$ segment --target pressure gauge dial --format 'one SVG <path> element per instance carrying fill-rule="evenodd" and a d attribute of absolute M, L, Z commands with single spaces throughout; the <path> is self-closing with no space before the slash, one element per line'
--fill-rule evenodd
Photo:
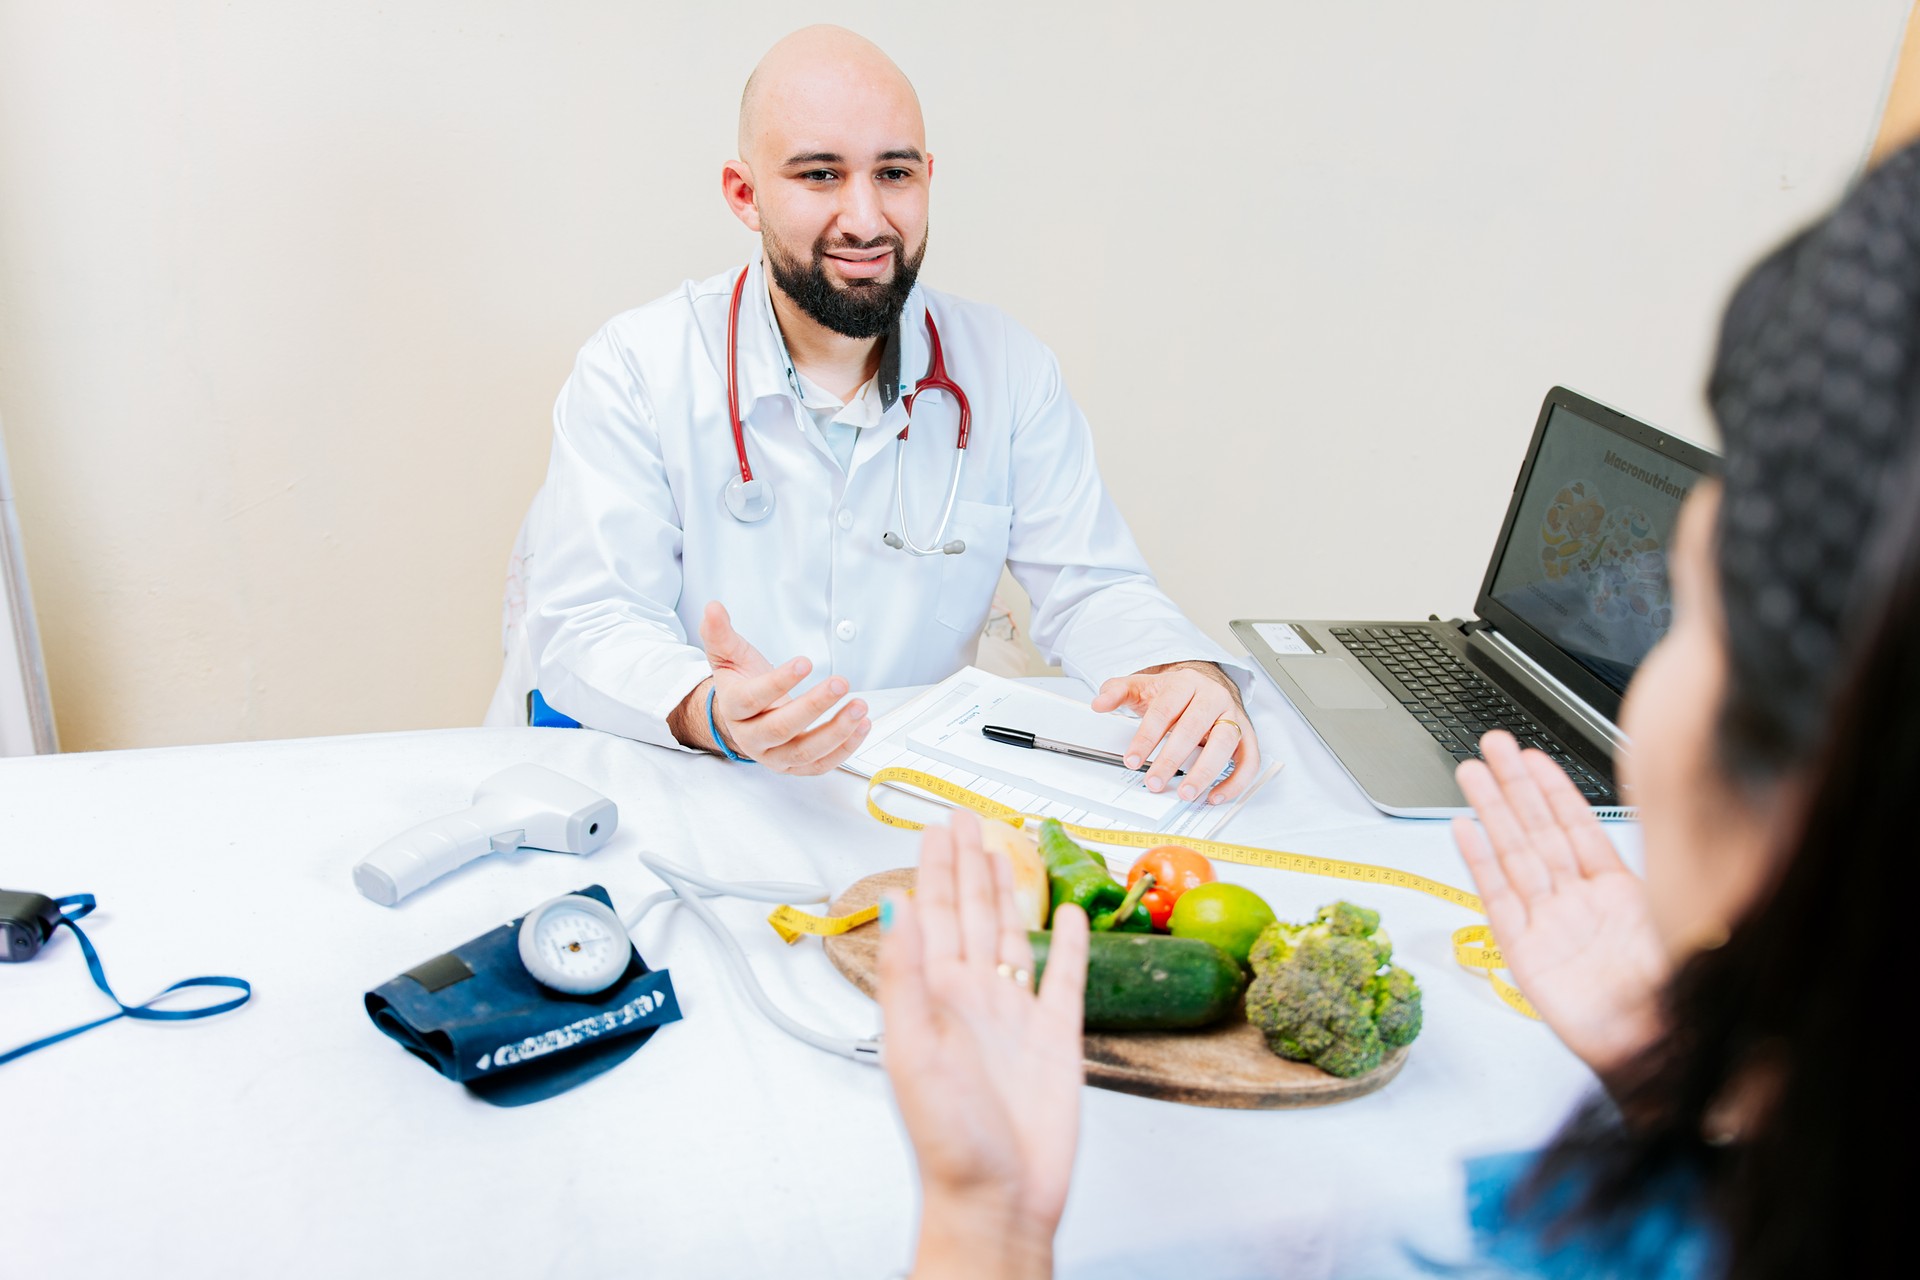
<path fill-rule="evenodd" d="M 607 989 L 627 971 L 633 948 L 629 933 L 613 910 L 599 900 L 582 895 L 565 895 L 544 903 L 525 914 L 518 932 L 518 950 L 524 966 L 536 980 L 564 994 L 586 995 Z"/>

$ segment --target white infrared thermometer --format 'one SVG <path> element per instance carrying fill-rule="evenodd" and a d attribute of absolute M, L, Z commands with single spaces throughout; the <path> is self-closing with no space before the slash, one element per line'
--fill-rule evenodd
<path fill-rule="evenodd" d="M 520 764 L 493 775 L 478 785 L 471 808 L 429 821 L 381 844 L 354 868 L 353 879 L 360 892 L 373 902 L 390 906 L 442 876 L 490 852 L 507 852 L 521 847 L 583 855 L 601 849 L 616 831 L 618 816 L 614 802 L 583 785 L 540 765 Z"/>

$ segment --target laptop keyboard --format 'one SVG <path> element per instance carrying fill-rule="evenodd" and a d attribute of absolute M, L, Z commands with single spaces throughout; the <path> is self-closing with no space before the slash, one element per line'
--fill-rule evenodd
<path fill-rule="evenodd" d="M 1457 761 L 1480 757 L 1479 737 L 1495 727 L 1511 732 L 1523 746 L 1540 749 L 1557 762 L 1591 803 L 1617 803 L 1615 790 L 1557 743 L 1537 720 L 1459 658 L 1425 627 L 1381 627 L 1335 628 L 1330 630 Z"/>

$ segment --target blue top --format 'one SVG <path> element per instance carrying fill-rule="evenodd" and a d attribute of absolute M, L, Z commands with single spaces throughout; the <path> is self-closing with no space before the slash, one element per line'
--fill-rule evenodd
<path fill-rule="evenodd" d="M 1608 1280 L 1613 1277 L 1633 1277 L 1637 1280 L 1695 1280 L 1724 1273 L 1718 1234 L 1707 1220 L 1690 1179 L 1677 1176 L 1654 1188 L 1637 1212 L 1617 1230 L 1586 1227 L 1564 1238 L 1553 1234 L 1554 1221 L 1575 1202 L 1579 1187 L 1571 1181 L 1561 1183 L 1517 1214 L 1508 1204 L 1513 1192 L 1523 1184 L 1538 1157 L 1538 1152 L 1516 1152 L 1467 1161 L 1467 1207 L 1475 1245 L 1475 1261 L 1504 1274 L 1552 1279 Z"/>

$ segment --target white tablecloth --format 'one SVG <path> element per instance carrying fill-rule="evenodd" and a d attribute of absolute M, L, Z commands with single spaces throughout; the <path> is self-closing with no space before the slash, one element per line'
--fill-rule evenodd
<path fill-rule="evenodd" d="M 549 897 L 598 881 L 624 906 L 659 885 L 631 856 L 643 843 L 724 877 L 848 882 L 914 860 L 915 838 L 871 821 L 858 778 L 793 779 L 580 730 L 459 730 L 0 760 L 0 887 L 100 897 L 88 929 L 121 996 L 136 1001 L 181 976 L 234 973 L 254 982 L 255 1000 L 238 1013 L 177 1026 L 123 1020 L 0 1068 L 0 1228 L 9 1274 L 237 1276 L 883 1276 L 907 1265 L 916 1207 L 911 1158 L 881 1073 L 800 1045 L 762 1021 L 732 984 L 698 922 L 663 907 L 637 935 L 649 963 L 670 968 L 686 1015 L 620 1066 L 566 1095 L 521 1109 L 493 1108 L 439 1077 L 372 1027 L 362 992 Z M 1539 1144 L 1592 1080 L 1542 1026 L 1520 1019 L 1450 958 L 1448 933 L 1470 917 L 1412 891 L 1370 889 L 1353 895 L 1378 908 L 1426 993 L 1426 1028 L 1400 1078 L 1375 1096 L 1319 1110 L 1267 1113 L 1205 1110 L 1088 1089 L 1075 1187 L 1057 1247 L 1062 1276 L 1374 1275 L 1412 1271 L 1408 1244 L 1449 1256 L 1463 1245 L 1461 1158 Z M 476 863 L 390 910 L 357 895 L 348 869 L 393 832 L 464 806 L 479 778 L 520 760 L 541 762 L 603 791 L 620 804 L 620 834 L 591 859 L 526 852 Z M 1253 707 L 1267 753 L 1288 766 L 1222 834 L 1242 842 L 1399 866 L 1459 885 L 1468 879 L 1443 825 L 1377 816 L 1286 703 L 1263 687 Z M 836 974 L 816 943 L 782 946 L 753 904 L 721 903 L 772 996 L 805 1022 L 855 1035 L 878 1029 L 877 1009 Z M 33 963 L 0 966 L 0 1051 L 107 1011 L 65 929 Z M 1222 864 L 1220 871 L 1296 918 L 1348 891 L 1339 883 Z"/>

